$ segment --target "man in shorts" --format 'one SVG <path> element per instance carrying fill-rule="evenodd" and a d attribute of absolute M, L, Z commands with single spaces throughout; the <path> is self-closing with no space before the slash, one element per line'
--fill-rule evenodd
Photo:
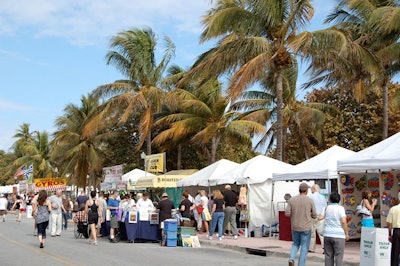
<path fill-rule="evenodd" d="M 0 214 L 2 217 L 2 221 L 5 222 L 5 218 L 7 210 L 8 201 L 4 196 L 4 194 L 0 194 Z"/>
<path fill-rule="evenodd" d="M 107 207 L 110 211 L 110 242 L 113 243 L 117 243 L 118 241 L 115 236 L 115 230 L 119 228 L 119 224 L 117 218 L 117 209 L 118 211 L 120 201 L 118 199 L 118 195 L 119 197 L 118 191 L 114 191 L 114 192 L 110 197 L 107 204 L 108 205 Z"/>

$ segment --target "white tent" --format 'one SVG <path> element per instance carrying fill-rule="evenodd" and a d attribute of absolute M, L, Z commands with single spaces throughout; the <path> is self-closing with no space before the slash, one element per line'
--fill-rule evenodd
<path fill-rule="evenodd" d="M 222 175 L 211 179 L 210 181 L 216 184 L 233 184 L 235 183 L 240 185 L 243 184 L 252 184 L 261 183 L 267 180 L 272 178 L 272 171 L 283 172 L 287 171 L 293 166 L 289 164 L 280 161 L 263 155 L 259 155 L 249 160 L 226 172 Z"/>
<path fill-rule="evenodd" d="M 204 168 L 184 179 L 177 182 L 177 187 L 194 186 L 214 186 L 216 182 L 214 178 L 219 177 L 224 173 L 239 165 L 240 164 L 224 159 L 222 159 Z M 210 182 L 213 178 L 213 183 Z"/>
<path fill-rule="evenodd" d="M 122 175 L 122 181 L 129 182 L 131 182 L 133 185 L 137 180 L 138 178 L 146 176 L 155 176 L 155 175 L 148 172 L 146 172 L 140 169 L 134 169 L 129 172 Z"/>
<path fill-rule="evenodd" d="M 347 158 L 356 153 L 352 151 L 335 145 L 330 148 L 311 158 L 296 165 L 288 171 L 279 173 L 277 171 L 272 174 L 273 178 L 273 181 L 300 180 L 328 179 L 334 179 L 338 177 L 337 161 L 341 159 Z"/>
<path fill-rule="evenodd" d="M 295 193 L 298 189 L 298 183 L 280 184 L 275 187 L 275 192 L 272 183 L 272 171 L 287 171 L 294 166 L 263 155 L 258 155 L 226 172 L 221 176 L 215 178 L 217 184 L 229 184 L 248 185 L 248 205 L 250 213 L 249 229 L 252 230 L 263 225 L 270 225 L 276 221 L 276 210 L 274 206 L 274 201 L 283 200 L 284 194 L 290 192 Z"/>
<path fill-rule="evenodd" d="M 337 161 L 337 167 L 338 171 L 342 172 L 353 173 L 372 172 L 400 170 L 400 132 L 384 140 L 365 149 L 358 152 L 351 156 Z"/>

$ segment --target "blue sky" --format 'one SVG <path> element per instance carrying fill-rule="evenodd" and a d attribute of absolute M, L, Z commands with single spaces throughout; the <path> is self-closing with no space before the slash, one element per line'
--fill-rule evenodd
<path fill-rule="evenodd" d="M 104 59 L 107 52 L 110 37 L 126 29 L 151 27 L 159 39 L 158 49 L 163 49 L 163 36 L 168 35 L 176 45 L 176 56 L 171 62 L 182 67 L 189 67 L 200 54 L 209 48 L 211 43 L 199 45 L 199 38 L 202 28 L 200 22 L 201 18 L 212 5 L 211 0 L 155 0 L 139 1 L 117 0 L 20 0 L 16 1 L 0 0 L 0 150 L 8 151 L 14 141 L 12 137 L 23 123 L 29 123 L 31 131 L 46 131 L 51 133 L 55 130 L 54 122 L 57 117 L 63 114 L 64 107 L 70 103 L 79 105 L 81 96 L 85 95 L 100 85 L 110 83 L 123 77 L 111 66 L 107 66 Z M 306 30 L 314 30 L 322 27 L 321 22 L 334 6 L 334 0 L 314 1 L 315 14 L 311 25 Z"/>

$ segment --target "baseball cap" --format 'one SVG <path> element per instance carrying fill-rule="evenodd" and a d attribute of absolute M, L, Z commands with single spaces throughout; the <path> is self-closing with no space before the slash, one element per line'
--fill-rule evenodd
<path fill-rule="evenodd" d="M 163 198 L 164 197 L 168 197 L 168 194 L 164 192 L 161 197 Z"/>

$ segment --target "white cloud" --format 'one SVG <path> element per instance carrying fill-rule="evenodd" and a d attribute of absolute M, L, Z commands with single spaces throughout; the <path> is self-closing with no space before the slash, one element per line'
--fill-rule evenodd
<path fill-rule="evenodd" d="M 50 36 L 68 39 L 72 43 L 79 45 L 93 45 L 106 40 L 111 36 L 122 30 L 134 27 L 140 28 L 146 26 L 165 30 L 165 32 L 156 32 L 157 35 L 164 35 L 168 32 L 179 33 L 199 34 L 201 30 L 200 17 L 211 7 L 210 0 L 176 0 L 162 1 L 158 0 L 136 1 L 116 0 L 112 1 L 106 0 L 32 0 L 24 0 L 16 1 L 0 0 L 0 34 L 22 31 L 28 29 L 33 32 L 36 37 Z"/>

